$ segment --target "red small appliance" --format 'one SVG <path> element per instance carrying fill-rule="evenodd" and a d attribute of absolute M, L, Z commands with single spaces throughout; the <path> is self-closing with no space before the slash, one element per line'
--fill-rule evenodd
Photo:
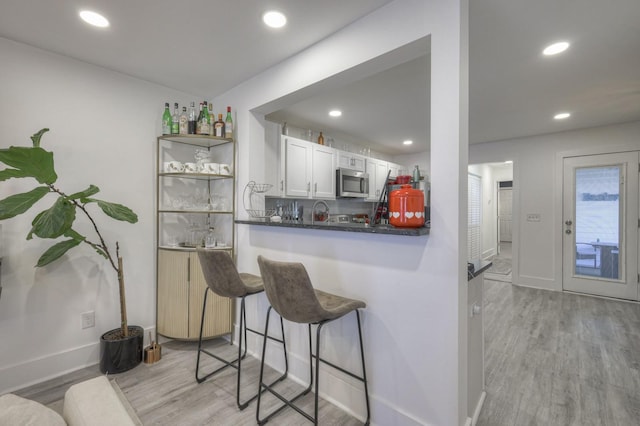
<path fill-rule="evenodd" d="M 389 199 L 389 210 L 388 215 L 390 224 L 396 227 L 403 227 L 414 228 L 424 226 L 424 195 L 422 191 L 414 188 L 409 184 L 405 184 L 398 189 L 391 191 Z"/>

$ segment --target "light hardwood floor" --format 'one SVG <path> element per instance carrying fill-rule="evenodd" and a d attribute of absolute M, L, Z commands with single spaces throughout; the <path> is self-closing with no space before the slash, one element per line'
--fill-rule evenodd
<path fill-rule="evenodd" d="M 485 280 L 485 373 L 487 397 L 478 422 L 478 426 L 525 425 L 566 426 L 570 425 L 631 426 L 640 424 L 640 308 L 639 304 L 578 295 L 517 287 L 509 283 Z"/>
<path fill-rule="evenodd" d="M 197 349 L 197 343 L 172 341 L 162 345 L 162 360 L 154 364 L 142 364 L 127 372 L 108 377 L 115 380 L 140 418 L 144 425 L 162 425 L 181 426 L 204 425 L 255 425 L 255 400 L 243 412 L 237 409 L 235 396 L 236 384 L 236 372 L 230 368 L 200 384 L 196 383 L 194 375 Z M 72 384 L 100 375 L 98 366 L 84 369 L 13 393 L 40 402 L 61 412 L 64 393 Z M 335 406 L 321 399 L 319 406 L 322 425 L 361 425 L 362 423 Z M 243 363 L 241 400 L 245 399 L 256 392 L 260 361 L 248 356 Z M 301 416 L 289 408 L 270 420 L 269 424 L 289 426 L 310 424 Z M 236 354 L 237 348 L 221 340 L 213 340 L 206 343 L 210 347 L 216 347 L 216 352 L 230 359 Z M 287 396 L 293 395 L 303 388 L 288 380 L 275 387 Z M 270 413 L 270 408 L 279 402 L 272 396 L 265 392 L 261 406 L 261 413 Z M 305 411 L 313 414 L 313 392 L 298 400 Z M 206 356 L 202 362 L 203 372 L 210 371 L 214 360 Z M 274 380 L 278 372 L 268 369 L 265 381 Z"/>
<path fill-rule="evenodd" d="M 640 424 L 640 305 L 632 303 L 513 286 L 509 283 L 485 280 L 485 372 L 487 396 L 478 422 L 478 426 L 518 426 L 529 425 L 566 426 L 570 425 L 631 426 Z M 172 342 L 163 344 L 163 359 L 158 364 L 144 365 L 114 377 L 145 425 L 255 425 L 255 402 L 241 413 L 235 406 L 235 371 L 229 370 L 213 380 L 197 385 L 194 378 L 195 343 Z M 100 374 L 96 367 L 81 370 L 51 381 L 24 389 L 15 393 L 60 409 L 64 393 L 71 384 Z M 327 402 L 322 402 L 320 409 L 323 425 L 356 425 L 362 423 Z M 258 361 L 251 359 L 247 362 L 243 396 L 256 388 Z M 299 425 L 307 423 L 297 413 L 287 410 L 270 423 L 281 425 Z M 312 407 L 312 394 L 303 399 L 308 410 Z M 299 389 L 294 385 L 290 385 L 290 392 Z"/>

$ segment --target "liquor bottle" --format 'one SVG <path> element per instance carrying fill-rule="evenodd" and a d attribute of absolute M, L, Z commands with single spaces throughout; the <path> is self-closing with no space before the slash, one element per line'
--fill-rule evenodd
<path fill-rule="evenodd" d="M 182 106 L 182 112 L 179 117 L 179 133 L 180 135 L 184 135 L 188 134 L 189 126 L 189 120 L 186 107 Z"/>
<path fill-rule="evenodd" d="M 203 104 L 204 103 L 200 102 L 199 114 L 198 115 L 196 123 L 196 134 L 202 134 L 201 129 L 202 129 L 203 109 Z"/>
<path fill-rule="evenodd" d="M 213 135 L 214 135 L 214 124 L 216 120 L 215 115 L 215 114 L 213 111 L 213 104 L 211 101 L 208 105 L 209 116 L 210 122 L 210 134 Z"/>
<path fill-rule="evenodd" d="M 320 132 L 318 138 L 318 144 L 320 145 L 324 145 L 324 138 L 322 132 Z"/>
<path fill-rule="evenodd" d="M 165 109 L 162 118 L 162 134 L 165 135 L 169 135 L 171 132 L 172 121 L 171 114 L 169 110 L 169 103 L 165 103 Z"/>
<path fill-rule="evenodd" d="M 214 124 L 214 136 L 219 137 L 225 137 L 225 123 L 222 119 L 222 114 L 218 114 L 218 119 Z"/>
<path fill-rule="evenodd" d="M 174 103 L 174 111 L 172 117 L 171 134 L 176 135 L 179 133 L 179 118 L 178 107 L 178 103 Z"/>
<path fill-rule="evenodd" d="M 195 107 L 193 100 L 190 104 L 189 110 L 188 121 L 188 134 L 196 134 L 196 125 L 197 119 Z"/>
<path fill-rule="evenodd" d="M 227 138 L 233 138 L 233 121 L 231 113 L 231 107 L 227 105 L 227 112 L 225 120 L 225 133 L 224 137 Z"/>
<path fill-rule="evenodd" d="M 209 114 L 208 110 L 207 101 L 204 101 L 202 118 L 201 119 L 201 134 L 204 135 L 209 135 L 211 132 L 211 126 Z"/>

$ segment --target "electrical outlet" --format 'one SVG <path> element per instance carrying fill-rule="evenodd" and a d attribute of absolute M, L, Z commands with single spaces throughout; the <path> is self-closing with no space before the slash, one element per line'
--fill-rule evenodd
<path fill-rule="evenodd" d="M 95 313 L 94 311 L 90 311 L 81 314 L 82 325 L 82 329 L 90 328 L 95 326 Z"/>

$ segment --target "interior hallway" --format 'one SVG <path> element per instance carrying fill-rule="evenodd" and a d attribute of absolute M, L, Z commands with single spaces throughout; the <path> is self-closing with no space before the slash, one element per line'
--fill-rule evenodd
<path fill-rule="evenodd" d="M 485 323 L 485 379 L 487 396 L 477 424 L 481 426 L 545 425 L 554 426 L 580 425 L 619 426 L 637 425 L 640 417 L 640 304 L 515 286 L 508 283 L 485 279 L 484 319 Z"/>
<path fill-rule="evenodd" d="M 491 258 L 493 264 L 485 273 L 485 279 L 512 283 L 512 242 L 500 242 L 500 254 Z"/>

